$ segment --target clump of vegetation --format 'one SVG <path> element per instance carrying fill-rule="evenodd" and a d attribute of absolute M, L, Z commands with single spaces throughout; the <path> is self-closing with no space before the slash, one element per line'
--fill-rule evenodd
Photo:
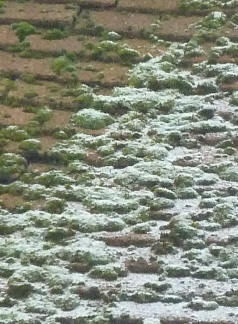
<path fill-rule="evenodd" d="M 21 76 L 21 80 L 27 83 L 32 84 L 36 82 L 36 76 L 32 74 L 29 74 L 25 73 L 27 74 L 22 74 Z"/>
<path fill-rule="evenodd" d="M 235 91 L 232 95 L 230 102 L 232 105 L 238 106 L 238 91 Z"/>
<path fill-rule="evenodd" d="M 5 12 L 5 2 L 6 1 L 2 0 L 0 2 L 0 14 Z"/>
<path fill-rule="evenodd" d="M 54 197 L 55 198 L 51 198 L 47 199 L 47 200 L 44 206 L 44 210 L 50 213 L 55 213 L 59 214 L 62 213 L 65 207 L 66 203 L 63 199 L 58 198 Z"/>
<path fill-rule="evenodd" d="M 14 81 L 7 78 L 5 78 L 1 80 L 0 85 L 0 97 L 3 101 L 7 99 L 10 91 L 18 89 L 17 88 L 16 83 Z"/>
<path fill-rule="evenodd" d="M 87 129 L 91 129 L 95 130 L 103 128 L 113 123 L 113 119 L 109 114 L 98 111 L 94 109 L 83 109 L 83 110 L 75 114 L 73 119 L 75 123 L 79 126 Z"/>
<path fill-rule="evenodd" d="M 23 42 L 28 35 L 36 34 L 36 28 L 32 25 L 30 23 L 26 22 L 22 21 L 24 22 L 16 23 L 12 24 L 12 27 L 16 34 L 20 42 Z"/>
<path fill-rule="evenodd" d="M 185 56 L 190 57 L 195 57 L 200 56 L 206 53 L 204 51 L 201 47 L 196 40 L 190 40 L 186 45 L 184 53 Z"/>
<path fill-rule="evenodd" d="M 46 31 L 43 35 L 42 37 L 43 39 L 52 40 L 57 40 L 62 39 L 66 37 L 67 37 L 67 32 L 54 28 L 56 29 L 51 29 Z"/>
<path fill-rule="evenodd" d="M 214 8 L 232 8 L 236 6 L 237 4 L 236 0 L 202 0 L 204 1 L 196 0 L 180 0 L 180 9 L 191 12 L 199 10 L 205 10 Z"/>
<path fill-rule="evenodd" d="M 197 27 L 201 28 L 210 29 L 208 30 L 213 29 L 215 30 L 223 26 L 226 21 L 226 15 L 223 13 L 218 11 L 214 11 L 202 19 L 197 25 Z"/>
<path fill-rule="evenodd" d="M 23 141 L 22 141 L 19 147 L 23 152 L 24 155 L 28 158 L 34 158 L 38 156 L 39 152 L 39 151 L 41 147 L 40 141 L 36 139 L 28 139 Z"/>
<path fill-rule="evenodd" d="M 95 24 L 95 22 L 90 19 L 90 17 L 82 16 L 82 18 L 80 22 L 80 25 L 78 26 L 81 33 L 84 34 L 101 37 L 104 37 L 105 33 L 106 35 L 107 33 L 103 25 L 99 24 Z"/>
<path fill-rule="evenodd" d="M 10 182 L 15 180 L 26 170 L 27 164 L 26 160 L 21 156 L 13 153 L 5 153 L 0 156 L 0 182 L 5 183 Z"/>
<path fill-rule="evenodd" d="M 236 25 L 238 25 L 238 13 L 237 13 L 233 15 L 231 19 L 232 22 Z"/>
<path fill-rule="evenodd" d="M 195 10 L 210 9 L 216 5 L 217 1 L 218 0 L 206 0 L 202 1 L 194 0 L 181 0 L 180 3 L 180 8 L 183 10 L 191 11 Z"/>
<path fill-rule="evenodd" d="M 8 291 L 9 295 L 15 298 L 24 298 L 28 296 L 32 291 L 33 289 L 32 285 L 23 278 L 19 276 L 19 277 L 16 275 L 14 275 L 10 277 L 8 281 Z"/>
<path fill-rule="evenodd" d="M 34 120 L 38 121 L 41 125 L 42 124 L 48 121 L 52 116 L 52 112 L 49 108 L 45 107 L 40 109 L 37 111 L 35 118 L 34 116 Z"/>
<path fill-rule="evenodd" d="M 110 40 L 104 40 L 106 41 L 102 41 L 98 44 L 87 43 L 86 48 L 90 50 L 91 52 L 91 56 L 92 58 L 97 60 L 113 62 L 118 61 L 126 65 L 129 65 L 138 62 L 139 58 L 139 52 L 135 50 L 130 48 L 126 45 L 124 44 L 122 45 Z"/>
<path fill-rule="evenodd" d="M 53 61 L 51 65 L 52 70 L 58 75 L 60 75 L 65 72 L 70 72 L 72 73 L 77 71 L 76 67 L 72 59 L 65 55 L 59 57 L 54 60 Z"/>
<path fill-rule="evenodd" d="M 10 50 L 13 52 L 22 52 L 22 53 L 26 52 L 30 50 L 31 43 L 29 41 L 25 40 L 19 43 L 15 44 L 14 44 L 10 46 Z"/>
<path fill-rule="evenodd" d="M 9 126 L 3 129 L 0 134 L 0 139 L 2 136 L 6 139 L 10 139 L 10 140 L 15 142 L 19 142 L 28 138 L 28 135 L 26 131 L 22 129 L 21 129 L 17 126 L 12 126 L 14 125 L 10 126 Z"/>

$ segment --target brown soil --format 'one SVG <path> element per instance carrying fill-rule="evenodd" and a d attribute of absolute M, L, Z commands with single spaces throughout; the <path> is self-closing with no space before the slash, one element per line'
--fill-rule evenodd
<path fill-rule="evenodd" d="M 64 128 L 69 122 L 72 115 L 73 114 L 69 111 L 60 110 L 55 110 L 52 112 L 52 116 L 49 121 L 46 122 L 43 127 L 44 130 L 53 130 L 57 128 Z"/>
<path fill-rule="evenodd" d="M 113 6 L 115 4 L 115 0 L 79 0 L 79 2 L 82 6 L 87 7 L 98 7 L 105 8 Z"/>
<path fill-rule="evenodd" d="M 163 12 L 169 13 L 170 12 L 174 12 L 179 10 L 179 1 L 177 0 L 166 0 L 168 1 L 162 0 L 120 0 L 118 7 L 120 9 L 127 10 L 140 11 L 153 13 L 158 12 L 162 13 Z"/>
<path fill-rule="evenodd" d="M 0 195 L 0 205 L 4 208 L 11 210 L 12 210 L 19 206 L 23 205 L 24 201 L 25 202 L 23 198 L 20 196 L 14 196 L 8 193 Z"/>
<path fill-rule="evenodd" d="M 90 11 L 90 17 L 95 24 L 103 25 L 105 29 L 112 30 L 124 34 L 132 36 L 139 35 L 141 31 L 148 29 L 153 22 L 156 18 L 156 16 L 146 14 L 132 13 L 124 12 L 124 13 L 112 11 L 101 12 L 99 11 Z"/>
<path fill-rule="evenodd" d="M 96 151 L 91 149 L 92 150 L 88 150 L 86 155 L 85 160 L 89 165 L 100 166 L 102 165 L 102 158 Z"/>
<path fill-rule="evenodd" d="M 17 99 L 17 102 L 24 104 L 35 106 L 39 106 L 46 105 L 51 108 L 58 109 L 56 108 L 68 110 L 74 109 L 75 105 L 72 97 L 62 97 L 61 93 L 65 90 L 65 86 L 51 82 L 43 81 L 39 81 L 34 84 L 29 84 L 24 82 L 18 79 L 15 83 L 17 88 L 18 89 L 10 91 L 9 97 Z M 28 93 L 32 93 L 36 94 L 36 96 L 28 98 L 27 95 Z"/>
<path fill-rule="evenodd" d="M 39 173 L 46 172 L 52 169 L 52 167 L 46 164 L 42 163 L 37 163 L 31 162 L 28 167 L 28 169 L 30 172 L 34 172 Z"/>
<path fill-rule="evenodd" d="M 105 133 L 105 129 L 93 130 L 81 128 L 77 128 L 77 131 L 85 134 L 90 135 L 96 136 L 103 135 Z"/>
<path fill-rule="evenodd" d="M 156 31 L 155 32 L 156 35 L 164 39 L 172 40 L 181 41 L 189 40 L 192 36 L 194 32 L 194 28 L 191 27 L 189 28 L 190 25 L 195 23 L 199 21 L 200 17 L 195 16 L 187 17 L 181 16 L 177 16 L 175 17 L 171 17 L 167 20 L 163 22 L 162 23 L 160 28 Z"/>
<path fill-rule="evenodd" d="M 31 44 L 31 50 L 41 53 L 45 55 L 58 55 L 64 50 L 70 52 L 75 52 L 76 54 L 80 54 L 87 53 L 85 48 L 85 44 L 90 43 L 95 44 L 101 40 L 96 37 L 92 37 L 88 36 L 85 40 L 78 40 L 78 36 L 69 36 L 66 38 L 58 40 L 49 40 L 43 39 L 41 35 L 32 35 L 27 38 Z M 149 41 L 141 39 L 135 39 L 127 38 L 129 39 L 124 39 L 119 43 L 125 44 L 141 53 L 143 55 L 149 53 L 154 56 L 161 55 L 167 48 L 160 46 L 154 44 Z M 11 45 L 17 44 L 18 40 L 16 36 L 14 31 L 8 26 L 0 26 L 0 49 L 7 49 Z"/>
<path fill-rule="evenodd" d="M 150 41 L 149 41 L 142 39 L 133 39 L 127 38 L 129 39 L 124 39 L 120 42 L 123 44 L 127 44 L 130 48 L 132 48 L 136 50 L 143 55 L 150 53 L 152 56 L 159 56 L 163 54 L 166 50 L 166 48 L 165 47 L 154 44 Z"/>
<path fill-rule="evenodd" d="M 101 294 L 98 288 L 99 287 L 87 287 L 81 286 L 83 287 L 78 287 L 78 290 L 77 288 L 76 292 L 81 298 L 92 299 L 92 300 L 99 299 L 101 296 Z"/>
<path fill-rule="evenodd" d="M 43 25 L 45 21 L 57 22 L 58 21 L 66 23 L 70 23 L 75 11 L 71 9 L 65 9 L 65 5 L 57 4 L 41 4 L 31 1 L 26 2 L 28 3 L 21 3 L 8 1 L 6 6 L 5 13 L 0 15 L 0 21 L 4 21 L 5 18 L 11 22 L 16 21 L 21 21 L 25 20 L 33 22 L 42 22 Z"/>
<path fill-rule="evenodd" d="M 131 245 L 140 246 L 148 246 L 155 242 L 155 240 L 152 236 L 145 234 L 120 234 L 122 235 L 117 235 L 105 236 L 101 238 L 105 243 L 111 246 L 115 246 L 126 247 Z"/>
<path fill-rule="evenodd" d="M 233 57 L 230 55 L 224 55 L 222 56 L 218 59 L 218 63 L 224 64 L 227 63 L 231 63 L 238 64 L 238 57 Z"/>
<path fill-rule="evenodd" d="M 0 125 L 19 125 L 17 126 L 25 125 L 33 118 L 34 114 L 24 112 L 24 108 L 13 108 L 6 106 L 0 105 Z"/>
<path fill-rule="evenodd" d="M 87 56 L 87 52 L 85 48 L 85 44 L 90 43 L 96 44 L 99 43 L 100 39 L 96 37 L 92 37 L 88 36 L 86 40 L 80 41 L 74 36 L 70 36 L 64 39 L 58 40 L 48 40 L 42 39 L 42 37 L 38 35 L 33 35 L 29 37 L 31 44 L 31 49 L 33 50 L 42 52 L 50 55 L 59 54 L 63 50 Z M 132 38 L 124 39 L 118 43 L 126 44 L 131 48 L 136 50 L 143 55 L 149 53 L 154 56 L 161 55 L 167 48 L 160 46 L 154 44 L 149 41 L 141 39 L 130 39 Z M 1 43 L 1 37 L 0 39 L 0 45 Z M 84 57 L 85 60 L 88 57 Z"/>
<path fill-rule="evenodd" d="M 20 58 L 15 56 L 15 55 L 0 51 L 0 72 L 14 76 L 19 76 L 22 74 L 32 74 L 36 76 L 36 78 L 44 80 L 57 80 L 61 82 L 65 82 L 70 79 L 70 75 L 65 74 L 60 77 L 54 74 L 54 73 L 51 69 L 51 65 L 52 59 L 34 59 Z M 105 84 L 106 87 L 112 87 L 118 85 L 124 85 L 127 81 L 127 75 L 128 67 L 121 66 L 117 64 L 108 64 L 100 62 L 92 62 L 90 65 L 90 63 L 86 66 L 78 63 L 78 68 L 82 67 L 78 71 L 78 81 L 82 83 L 91 84 L 96 84 L 100 83 Z"/>
<path fill-rule="evenodd" d="M 84 273 L 88 272 L 90 270 L 90 266 L 88 264 L 84 263 L 74 262 L 76 263 L 71 263 L 70 266 L 70 268 L 73 272 Z"/>
<path fill-rule="evenodd" d="M 65 50 L 71 52 L 80 53 L 84 48 L 84 41 L 79 41 L 76 36 L 70 36 L 66 38 L 58 40 L 48 40 L 44 39 L 39 35 L 32 35 L 28 38 L 31 43 L 31 49 L 37 51 L 53 53 L 60 53 L 60 51 Z M 88 39 L 87 38 L 87 42 L 91 42 L 95 43 L 96 42 L 96 38 L 92 37 Z"/>
<path fill-rule="evenodd" d="M 17 142 L 9 141 L 5 147 L 4 145 L 4 152 L 9 153 L 19 153 L 19 142 Z"/>
<path fill-rule="evenodd" d="M 42 136 L 39 138 L 41 145 L 41 151 L 42 153 L 46 152 L 52 148 L 58 141 L 58 140 L 51 136 Z"/>
<path fill-rule="evenodd" d="M 224 91 L 238 91 L 238 81 L 235 81 L 231 83 L 222 84 L 220 87 L 221 90 Z"/>
<path fill-rule="evenodd" d="M 15 33 L 11 27 L 7 26 L 0 26 L 0 44 L 9 45 L 13 45 L 17 43 L 18 42 L 18 38 L 16 37 Z"/>
<path fill-rule="evenodd" d="M 135 260 L 127 260 L 125 263 L 125 264 L 129 271 L 136 273 L 158 273 L 159 267 L 158 263 L 154 262 L 149 262 L 142 258 L 141 259 Z"/>
<path fill-rule="evenodd" d="M 0 71 L 3 72 L 7 72 L 15 74 L 21 74 L 25 73 L 32 74 L 37 74 L 50 78 L 52 78 L 54 75 L 53 71 L 51 71 L 50 66 L 50 62 L 49 60 L 37 59 L 20 58 L 13 54 L 8 53 L 1 51 L 0 52 Z"/>

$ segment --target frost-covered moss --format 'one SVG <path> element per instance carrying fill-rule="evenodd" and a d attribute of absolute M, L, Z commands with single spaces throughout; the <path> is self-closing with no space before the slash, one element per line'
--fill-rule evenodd
<path fill-rule="evenodd" d="M 216 77 L 216 80 L 217 84 L 225 83 L 230 82 L 237 80 L 237 73 L 238 69 L 236 64 L 231 63 L 217 64 L 208 64 L 208 62 L 204 61 L 204 62 L 197 64 L 194 65 L 194 69 L 195 73 L 199 73 L 207 77 Z"/>
<path fill-rule="evenodd" d="M 177 69 L 170 63 L 162 61 L 162 58 L 154 58 L 145 63 L 142 63 L 136 66 L 136 68 L 132 71 L 129 83 L 136 87 L 138 83 L 140 87 L 147 87 L 152 90 L 167 89 L 178 89 L 182 93 L 187 94 L 192 93 L 195 83 L 193 78 L 189 72 L 183 72 Z M 164 60 L 171 60 L 168 58 L 164 58 Z"/>
<path fill-rule="evenodd" d="M 76 125 L 88 129 L 96 130 L 99 129 L 104 128 L 109 125 L 113 123 L 113 119 L 109 114 L 98 111 L 94 109 L 82 109 L 84 110 L 80 111 L 73 116 L 73 119 Z"/>
<path fill-rule="evenodd" d="M 214 9 L 218 7 L 225 8 L 232 8 L 236 6 L 236 1 L 234 0 L 229 1 L 225 0 L 202 0 L 204 1 L 196 0 L 180 0 L 180 8 L 184 10 L 193 12 L 193 11 L 209 9 Z"/>
<path fill-rule="evenodd" d="M 130 87 L 126 87 L 122 88 L 115 88 L 112 96 L 102 96 L 104 95 L 95 96 L 93 106 L 97 109 L 107 112 L 117 112 L 121 110 L 133 110 L 137 111 L 146 112 L 153 109 L 160 110 L 165 112 L 170 110 L 173 106 L 174 101 L 175 93 L 170 91 L 164 92 L 158 92 L 150 91 L 146 88 L 138 89 Z"/>
<path fill-rule="evenodd" d="M 37 177 L 36 176 L 36 180 L 38 183 L 47 187 L 51 187 L 59 185 L 64 185 L 71 184 L 75 181 L 68 176 L 67 176 L 62 172 L 58 170 L 54 170 L 47 172 L 43 173 Z"/>
<path fill-rule="evenodd" d="M 115 256 L 106 246 L 103 242 L 90 242 L 90 240 L 86 238 L 85 238 L 81 240 L 81 244 L 79 246 L 77 242 L 75 242 L 68 247 L 59 249 L 58 253 L 57 251 L 57 256 L 65 260 L 69 260 L 73 262 L 83 262 L 89 264 L 90 266 L 107 264 L 115 260 Z"/>
<path fill-rule="evenodd" d="M 110 281 L 115 280 L 119 277 L 127 276 L 126 275 L 126 270 L 124 269 L 119 265 L 112 264 L 106 264 L 108 265 L 104 265 L 94 266 L 91 271 L 89 275 L 94 278 L 99 278 Z"/>
<path fill-rule="evenodd" d="M 212 63 L 216 62 L 218 58 L 222 56 L 223 55 L 229 55 L 233 57 L 237 57 L 238 53 L 238 46 L 236 42 L 232 42 L 229 38 L 225 37 L 219 37 L 216 42 L 216 46 L 212 47 L 209 54 L 209 62 Z"/>
<path fill-rule="evenodd" d="M 59 198 L 48 198 L 46 201 L 44 208 L 47 212 L 54 213 L 62 213 L 64 209 L 66 202 L 63 200 Z"/>
<path fill-rule="evenodd" d="M 184 51 L 184 56 L 187 57 L 195 57 L 200 56 L 205 54 L 204 50 L 202 48 L 197 41 L 196 41 L 192 39 L 186 45 Z"/>
<path fill-rule="evenodd" d="M 14 275 L 10 277 L 8 281 L 8 291 L 9 295 L 15 298 L 22 298 L 26 297 L 32 292 L 33 288 L 31 284 L 23 278 L 19 276 L 15 275 Z"/>
<path fill-rule="evenodd" d="M 158 57 L 148 56 L 143 62 L 131 68 L 129 86 L 110 89 L 91 88 L 81 84 L 68 85 L 59 93 L 65 102 L 73 102 L 74 114 L 69 126 L 57 131 L 58 144 L 39 155 L 41 161 L 39 165 L 31 161 L 28 170 L 26 164 L 20 173 L 0 186 L 1 204 L 17 214 L 0 209 L 0 256 L 3 260 L 0 266 L 0 273 L 4 285 L 18 276 L 29 291 L 22 289 L 24 300 L 20 299 L 17 292 L 3 291 L 3 296 L 0 300 L 1 312 L 0 319 L 5 323 L 21 323 L 17 316 L 5 321 L 1 317 L 9 308 L 19 313 L 30 312 L 32 319 L 26 316 L 24 320 L 27 324 L 35 324 L 35 320 L 46 324 L 76 322 L 92 324 L 155 322 L 151 317 L 159 318 L 161 314 L 147 314 L 148 308 L 158 311 L 147 303 L 158 302 L 166 305 L 166 317 L 172 303 L 175 314 L 184 305 L 189 313 L 201 308 L 198 319 L 207 321 L 207 316 L 217 316 L 212 310 L 223 305 L 222 311 L 230 320 L 230 311 L 225 304 L 235 306 L 237 302 L 232 291 L 223 293 L 219 281 L 225 281 L 228 291 L 238 277 L 235 247 L 237 240 L 236 229 L 237 223 L 236 146 L 237 129 L 236 94 L 220 92 L 223 83 L 237 79 L 229 77 L 237 72 L 234 64 L 215 64 L 217 58 L 224 54 L 236 56 L 236 44 L 225 37 L 218 39 L 207 61 L 193 66 L 193 71 L 183 68 L 190 58 L 203 55 L 198 31 L 191 41 L 172 45 Z M 21 147 L 25 142 L 51 131 L 51 122 L 41 129 L 52 113 L 27 106 L 26 110 L 38 115 L 23 127 L 1 127 L 1 153 L 13 146 Z M 120 46 L 104 30 L 103 39 L 95 53 L 101 61 L 114 58 Z M 227 17 L 222 16 L 218 26 L 214 13 L 201 20 L 203 27 L 199 27 L 203 35 L 209 31 L 219 35 L 222 26 L 231 19 L 228 11 Z M 217 0 L 217 5 L 207 9 L 218 10 L 229 4 Z M 204 9 L 212 1 L 199 2 L 194 10 Z M 75 63 L 65 55 L 61 62 L 64 70 L 65 59 L 71 63 L 70 70 L 74 70 Z M 137 316 L 122 316 L 121 300 L 124 308 Z M 154 50 L 168 44 L 154 39 Z M 119 55 L 131 55 L 130 60 L 138 61 L 132 52 L 125 51 Z M 139 311 L 130 306 L 136 303 L 146 303 Z M 188 283 L 193 291 L 191 296 L 185 293 Z M 91 24 L 90 31 L 103 30 Z M 207 279 L 211 280 L 209 288 L 213 292 L 207 290 Z M 182 3 L 193 4 L 197 1 L 190 0 Z M 87 51 L 94 51 L 95 47 L 89 46 Z M 8 206 L 14 203 L 21 208 Z M 30 209 L 26 212 L 25 201 Z M 88 14 L 85 7 L 83 15 Z M 109 55 L 103 58 L 102 53 Z"/>

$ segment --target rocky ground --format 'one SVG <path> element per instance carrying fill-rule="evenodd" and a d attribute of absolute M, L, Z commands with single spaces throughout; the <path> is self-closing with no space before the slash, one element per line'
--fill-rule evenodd
<path fill-rule="evenodd" d="M 120 0 L 118 4 L 111 0 L 79 0 L 80 8 L 77 0 L 5 1 L 0 2 L 0 266 L 0 324 L 238 324 L 238 203 L 237 199 L 238 189 L 238 27 L 237 0 Z"/>

